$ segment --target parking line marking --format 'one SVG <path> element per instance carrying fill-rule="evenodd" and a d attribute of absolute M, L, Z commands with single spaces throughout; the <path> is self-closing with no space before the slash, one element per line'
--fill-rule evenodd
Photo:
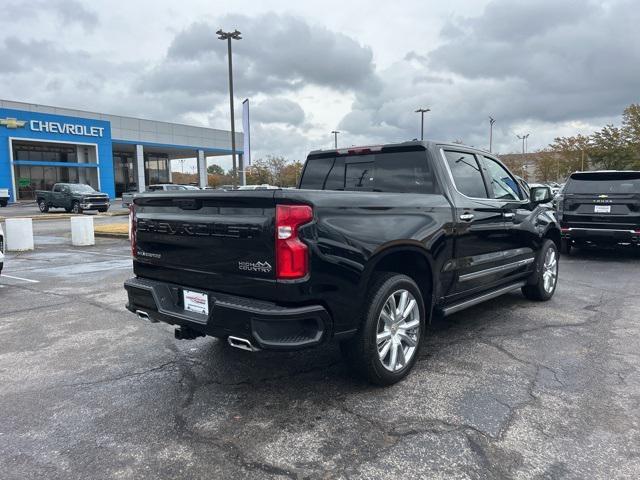
<path fill-rule="evenodd" d="M 20 277 L 13 276 L 5 274 L 2 274 L 2 277 L 23 281 L 31 283 L 40 283 L 40 282 L 36 280 L 28 279 Z"/>
<path fill-rule="evenodd" d="M 65 251 L 75 253 L 81 252 L 79 253 L 86 253 L 90 254 L 99 255 L 109 256 L 123 258 L 131 258 L 131 256 L 129 255 L 123 255 L 106 253 L 93 251 L 83 250 L 74 250 L 68 249 Z"/>

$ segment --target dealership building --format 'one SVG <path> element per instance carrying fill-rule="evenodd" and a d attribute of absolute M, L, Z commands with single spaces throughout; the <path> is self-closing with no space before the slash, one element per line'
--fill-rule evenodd
<path fill-rule="evenodd" d="M 207 184 L 206 159 L 213 156 L 232 155 L 230 131 L 156 121 L 19 102 L 0 100 L 0 188 L 9 188 L 11 201 L 33 200 L 36 190 L 50 189 L 55 182 L 88 184 L 114 198 L 127 191 L 144 191 L 147 185 L 172 182 L 171 159 L 197 158 L 199 187 Z M 243 146 L 243 133 L 236 133 L 236 146 Z M 243 150 L 236 148 L 236 152 L 241 158 Z"/>

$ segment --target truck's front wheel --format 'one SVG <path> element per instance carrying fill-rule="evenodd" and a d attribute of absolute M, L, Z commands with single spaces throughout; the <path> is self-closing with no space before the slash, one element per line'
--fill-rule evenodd
<path fill-rule="evenodd" d="M 74 214 L 78 214 L 82 213 L 82 210 L 78 201 L 74 201 L 72 204 L 72 205 L 71 209 Z"/>
<path fill-rule="evenodd" d="M 363 314 L 364 316 L 357 335 L 352 339 L 341 344 L 341 349 L 348 363 L 360 374 L 373 383 L 380 385 L 391 385 L 403 379 L 409 372 L 417 360 L 425 328 L 425 310 L 422 295 L 416 283 L 409 276 L 393 273 L 383 273 L 376 276 L 368 293 Z"/>
<path fill-rule="evenodd" d="M 42 213 L 46 213 L 49 211 L 49 207 L 43 198 L 38 200 L 38 205 L 39 209 Z"/>

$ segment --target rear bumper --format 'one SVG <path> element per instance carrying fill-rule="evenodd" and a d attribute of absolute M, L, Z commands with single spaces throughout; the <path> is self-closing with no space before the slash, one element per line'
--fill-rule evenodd
<path fill-rule="evenodd" d="M 564 239 L 576 241 L 586 241 L 605 244 L 628 243 L 640 245 L 640 234 L 637 230 L 629 229 L 611 229 L 595 228 L 577 227 L 563 226 L 561 229 L 561 235 Z"/>
<path fill-rule="evenodd" d="M 210 291 L 195 289 L 200 292 L 208 294 L 209 304 L 209 316 L 183 310 L 182 287 L 178 285 L 136 277 L 126 281 L 124 286 L 128 294 L 127 309 L 134 313 L 143 312 L 153 321 L 160 321 L 189 328 L 200 333 L 217 337 L 233 336 L 247 339 L 262 349 L 279 350 L 295 350 L 320 344 L 328 337 L 331 324 L 330 315 L 324 307 L 317 305 L 294 307 L 282 307 L 270 302 L 261 301 Z"/>

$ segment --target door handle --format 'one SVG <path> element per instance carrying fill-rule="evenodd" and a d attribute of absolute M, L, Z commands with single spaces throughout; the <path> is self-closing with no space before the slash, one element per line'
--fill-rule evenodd
<path fill-rule="evenodd" d="M 506 212 L 502 214 L 505 219 L 513 219 L 515 216 L 515 214 L 511 212 Z"/>
<path fill-rule="evenodd" d="M 465 221 L 471 221 L 474 217 L 474 215 L 470 213 L 464 213 L 459 216 L 460 220 Z"/>

